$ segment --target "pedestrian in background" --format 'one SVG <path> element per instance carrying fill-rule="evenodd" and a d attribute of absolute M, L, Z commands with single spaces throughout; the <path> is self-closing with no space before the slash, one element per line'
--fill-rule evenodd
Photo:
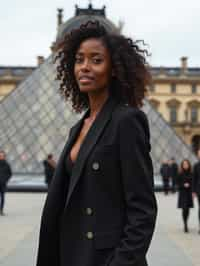
<path fill-rule="evenodd" d="M 43 161 L 44 169 L 45 178 L 45 182 L 47 185 L 49 187 L 54 174 L 55 169 L 56 167 L 56 163 L 53 157 L 53 154 L 49 154 L 46 159 L 46 160 Z"/>
<path fill-rule="evenodd" d="M 170 179 L 171 183 L 170 181 L 170 186 L 172 193 L 175 193 L 176 192 L 177 178 L 178 170 L 178 166 L 174 158 L 172 157 L 169 163 L 169 171 Z"/>
<path fill-rule="evenodd" d="M 177 180 L 178 188 L 178 208 L 181 208 L 182 210 L 182 215 L 184 227 L 184 231 L 185 233 L 189 232 L 188 225 L 188 220 L 190 212 L 190 208 L 193 208 L 192 188 L 192 168 L 189 160 L 185 159 L 181 162 L 180 169 Z"/>
<path fill-rule="evenodd" d="M 160 173 L 162 178 L 163 186 L 164 194 L 167 195 L 169 191 L 169 182 L 170 172 L 169 165 L 167 160 L 163 161 L 163 162 L 160 169 Z"/>
<path fill-rule="evenodd" d="M 200 235 L 200 150 L 198 150 L 197 154 L 199 161 L 194 165 L 193 172 L 193 196 L 196 196 L 197 197 L 198 205 L 198 213 L 199 227 L 198 232 Z"/>
<path fill-rule="evenodd" d="M 11 168 L 9 164 L 6 160 L 6 155 L 4 151 L 0 151 L 0 215 L 4 215 L 4 211 L 5 197 L 5 193 L 7 184 L 12 175 L 12 173 Z"/>

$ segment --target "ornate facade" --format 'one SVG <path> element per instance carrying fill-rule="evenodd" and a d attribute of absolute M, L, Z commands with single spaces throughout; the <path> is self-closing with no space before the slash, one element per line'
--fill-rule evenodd
<path fill-rule="evenodd" d="M 32 71 L 36 68 L 32 67 L 20 67 L 4 66 L 0 66 L 0 101 L 7 95 L 13 91 L 19 83 L 32 73 Z"/>
<path fill-rule="evenodd" d="M 30 66 L 0 66 L 0 102 L 2 101 L 4 97 L 8 95 L 23 81 L 36 69 L 36 67 Z M 44 57 L 42 56 L 38 56 L 37 59 L 37 66 L 38 66 L 44 62 Z"/>
<path fill-rule="evenodd" d="M 200 146 L 200 77 L 200 68 L 193 68 L 187 66 L 187 57 L 182 57 L 180 67 L 152 67 L 153 85 L 149 89 L 147 97 L 150 102 L 153 106 L 176 131 L 178 135 L 182 137 L 182 139 L 196 151 Z"/>

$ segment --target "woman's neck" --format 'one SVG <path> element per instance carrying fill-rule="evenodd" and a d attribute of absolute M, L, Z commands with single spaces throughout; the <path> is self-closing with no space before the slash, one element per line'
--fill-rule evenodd
<path fill-rule="evenodd" d="M 108 98 L 109 96 L 108 92 L 104 92 L 106 93 L 98 94 L 99 95 L 94 94 L 90 94 L 88 95 L 89 99 L 90 112 L 89 117 L 89 118 L 94 119 L 97 115 Z"/>

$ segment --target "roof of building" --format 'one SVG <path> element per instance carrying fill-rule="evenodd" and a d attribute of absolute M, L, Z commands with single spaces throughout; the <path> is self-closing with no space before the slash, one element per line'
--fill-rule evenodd
<path fill-rule="evenodd" d="M 183 73 L 186 76 L 199 76 L 200 78 L 200 67 L 190 67 L 186 69 L 185 68 L 185 72 L 181 67 L 151 67 L 151 72 L 153 76 L 155 76 L 163 74 L 170 77 L 177 76 L 181 76 Z"/>
<path fill-rule="evenodd" d="M 76 4 L 75 16 L 60 25 L 58 29 L 56 40 L 56 42 L 61 42 L 66 33 L 68 33 L 72 30 L 80 27 L 80 25 L 86 23 L 91 20 L 92 21 L 98 20 L 109 32 L 118 32 L 119 30 L 110 20 L 106 18 L 105 10 L 105 6 L 104 5 L 102 9 L 94 9 L 92 5 L 93 4 L 89 4 L 88 8 L 79 8 Z"/>
<path fill-rule="evenodd" d="M 4 76 L 8 75 L 15 76 L 26 76 L 36 69 L 36 67 L 30 66 L 0 66 L 0 76 Z M 150 68 L 152 76 L 158 76 L 162 74 L 163 76 L 163 74 L 169 77 L 177 77 L 182 75 L 183 74 L 182 69 L 181 67 L 152 67 Z M 185 70 L 184 75 L 192 77 L 200 77 L 200 67 L 190 67 Z"/>
<path fill-rule="evenodd" d="M 30 66 L 0 66 L 0 76 L 4 76 L 8 75 L 15 76 L 27 76 L 27 74 L 31 73 L 35 68 L 36 70 L 36 67 Z"/>

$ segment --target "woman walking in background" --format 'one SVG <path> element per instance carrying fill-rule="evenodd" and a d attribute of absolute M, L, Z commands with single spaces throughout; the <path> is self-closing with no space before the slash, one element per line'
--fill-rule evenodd
<path fill-rule="evenodd" d="M 178 199 L 178 208 L 181 208 L 182 210 L 182 215 L 184 226 L 184 231 L 185 233 L 189 232 L 188 227 L 188 221 L 190 209 L 191 208 L 193 207 L 192 188 L 192 170 L 191 165 L 189 160 L 185 159 L 181 162 L 181 164 L 177 182 L 178 184 L 178 192 L 179 190 Z"/>

